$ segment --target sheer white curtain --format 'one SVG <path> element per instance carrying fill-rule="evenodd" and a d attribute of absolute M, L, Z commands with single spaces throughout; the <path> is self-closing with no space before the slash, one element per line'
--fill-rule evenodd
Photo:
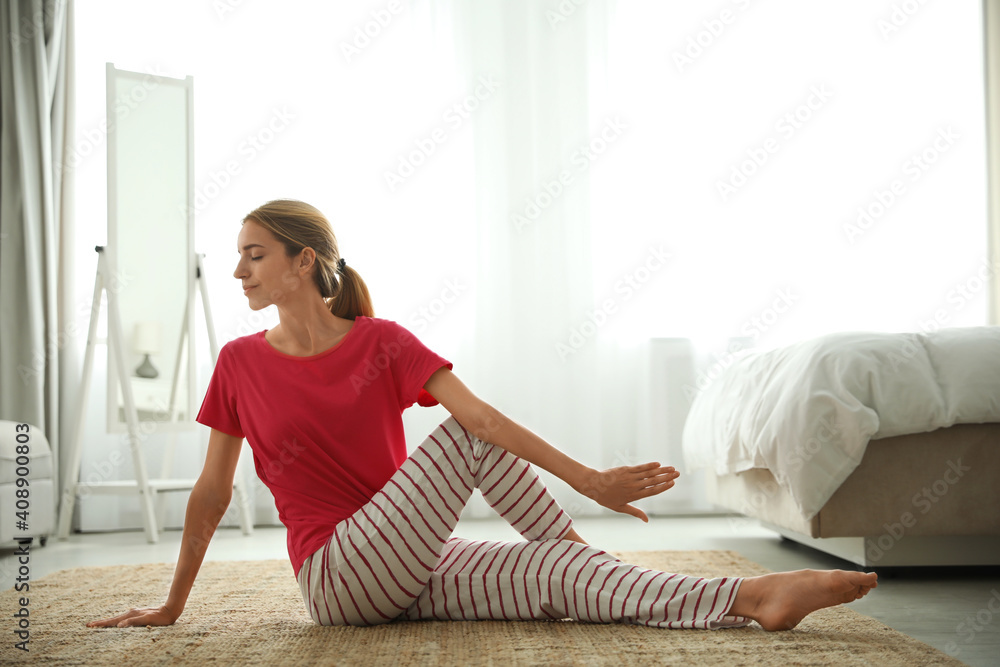
<path fill-rule="evenodd" d="M 474 352 L 461 372 L 469 375 L 470 384 L 492 404 L 576 457 L 593 465 L 603 465 L 626 440 L 606 442 L 600 437 L 605 410 L 598 358 L 593 348 L 578 351 L 570 346 L 568 325 L 591 305 L 592 250 L 587 177 L 569 164 L 574 153 L 594 131 L 589 110 L 590 84 L 589 60 L 603 57 L 603 26 L 596 11 L 562 23 L 554 30 L 542 4 L 522 0 L 514 2 L 451 3 L 458 46 L 457 60 L 468 82 L 484 77 L 497 81 L 497 96 L 474 118 L 474 144 L 476 259 Z M 546 477 L 561 501 L 577 513 L 589 504 L 551 476 Z M 486 514 L 474 507 L 471 514 Z"/>
<path fill-rule="evenodd" d="M 656 460 L 672 462 L 663 430 L 680 432 L 684 407 L 675 402 L 680 384 L 662 385 L 668 370 L 672 378 L 682 377 L 693 359 L 658 346 L 636 344 L 636 336 L 616 337 L 603 334 L 647 278 L 645 271 L 658 271 L 667 261 L 660 243 L 637 248 L 640 274 L 602 286 L 598 278 L 614 261 L 592 221 L 591 169 L 626 136 L 629 126 L 619 110 L 600 104 L 607 99 L 606 67 L 609 30 L 613 25 L 614 5 L 596 2 L 585 6 L 502 1 L 451 4 L 460 70 L 470 82 L 485 76 L 497 79 L 498 100 L 481 110 L 474 123 L 475 222 L 477 258 L 474 343 L 468 365 L 471 385 L 499 408 L 588 465 L 606 467 Z M 543 473 L 558 500 L 574 514 L 604 513 L 603 509 L 578 495 L 554 476 Z M 682 485 L 671 497 L 643 503 L 649 509 L 691 507 L 697 485 Z M 489 516 L 484 504 L 472 503 L 468 515 Z M 646 362 L 651 355 L 662 365 L 654 371 Z M 652 400 L 668 398 L 672 402 L 653 406 Z"/>
<path fill-rule="evenodd" d="M 592 171 L 594 236 L 620 263 L 604 274 L 609 282 L 654 238 L 674 252 L 668 270 L 657 275 L 616 325 L 650 335 L 718 339 L 750 335 L 758 345 L 777 344 L 838 330 L 920 331 L 942 309 L 947 327 L 985 323 L 986 289 L 975 277 L 986 259 L 985 124 L 981 2 L 969 0 L 941 4 L 847 1 L 835 5 L 791 2 L 660 3 L 635 0 L 618 3 L 610 34 L 606 105 L 631 121 L 625 137 Z"/>
<path fill-rule="evenodd" d="M 735 1 L 723 3 L 618 2 L 610 27 L 606 77 L 608 94 L 594 105 L 622 115 L 630 127 L 591 171 L 593 238 L 609 258 L 594 271 L 605 290 L 616 278 L 635 270 L 647 246 L 662 243 L 672 255 L 665 269 L 652 276 L 601 333 L 615 340 L 627 336 L 658 340 L 652 353 L 675 361 L 687 338 L 696 351 L 694 383 L 663 375 L 666 362 L 649 369 L 674 396 L 648 406 L 661 421 L 676 423 L 687 410 L 676 390 L 688 400 L 729 362 L 728 351 L 750 346 L 768 347 L 842 330 L 915 331 L 986 324 L 987 276 L 1000 269 L 987 255 L 985 127 L 981 2 L 970 0 L 935 6 L 912 3 L 853 1 L 827 4 Z M 679 435 L 672 427 L 661 443 L 677 463 Z"/>
<path fill-rule="evenodd" d="M 458 61 L 468 79 L 488 71 L 503 81 L 502 102 L 475 119 L 475 182 L 479 264 L 476 303 L 477 388 L 587 463 L 610 465 L 655 459 L 681 466 L 680 433 L 690 400 L 728 363 L 729 352 L 751 346 L 771 346 L 842 330 L 921 331 L 986 323 L 986 275 L 996 270 L 986 252 L 986 189 L 981 4 L 973 0 L 933 6 L 853 1 L 831 5 L 785 2 L 670 3 L 633 0 L 582 4 L 513 2 L 455 3 L 455 27 L 460 29 Z M 670 493 L 641 504 L 658 513 L 705 509 L 698 480 L 687 479 Z M 576 504 L 575 497 L 557 488 L 558 499 Z"/>

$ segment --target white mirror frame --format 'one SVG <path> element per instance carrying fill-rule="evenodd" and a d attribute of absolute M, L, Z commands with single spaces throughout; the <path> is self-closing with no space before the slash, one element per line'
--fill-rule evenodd
<path fill-rule="evenodd" d="M 139 422 L 155 424 L 142 432 L 194 430 L 196 380 L 195 329 L 194 307 L 197 264 L 194 247 L 193 78 L 179 79 L 117 69 L 107 62 L 108 232 L 107 260 L 115 275 L 106 277 L 108 289 L 114 291 L 120 315 L 120 337 Z M 115 357 L 111 352 L 113 321 L 108 321 L 107 432 L 124 434 L 128 425 Z M 154 322 L 159 333 L 158 353 L 150 355 L 159 374 L 155 379 L 137 376 L 136 369 L 145 358 L 134 346 L 138 322 Z"/>

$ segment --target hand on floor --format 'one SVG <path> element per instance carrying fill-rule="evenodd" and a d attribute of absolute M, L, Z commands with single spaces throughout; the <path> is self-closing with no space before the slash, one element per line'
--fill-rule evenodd
<path fill-rule="evenodd" d="M 172 625 L 176 620 L 177 616 L 164 606 L 154 608 L 132 609 L 121 615 L 111 618 L 86 623 L 87 627 L 135 627 Z"/>

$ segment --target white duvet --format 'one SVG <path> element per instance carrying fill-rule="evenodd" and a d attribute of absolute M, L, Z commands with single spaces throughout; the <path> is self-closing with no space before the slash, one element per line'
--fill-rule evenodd
<path fill-rule="evenodd" d="M 1000 422 L 1000 326 L 940 330 L 927 334 L 839 333 L 770 351 L 745 351 L 695 398 L 686 422 L 682 441 L 687 469 L 711 468 L 719 475 L 766 467 L 788 491 L 806 519 L 815 515 L 860 462 L 870 439 L 929 431 L 959 423 Z"/>

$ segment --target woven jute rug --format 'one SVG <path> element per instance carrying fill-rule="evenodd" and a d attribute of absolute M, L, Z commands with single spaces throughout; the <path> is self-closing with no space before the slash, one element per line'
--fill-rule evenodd
<path fill-rule="evenodd" d="M 206 562 L 202 567 L 182 616 L 174 626 L 150 628 L 86 628 L 86 621 L 117 615 L 132 607 L 156 606 L 164 601 L 172 579 L 174 564 L 80 568 L 58 572 L 30 583 L 30 652 L 14 649 L 10 626 L 18 595 L 11 589 L 0 594 L 1 663 L 81 665 L 172 665 L 188 663 L 222 665 L 684 665 L 902 665 L 962 665 L 933 648 L 843 606 L 814 612 L 792 631 L 769 633 L 756 626 L 717 630 L 667 630 L 620 624 L 606 625 L 564 621 L 497 621 L 401 622 L 368 628 L 322 627 L 313 624 L 305 610 L 289 563 L 285 560 Z M 660 570 L 705 576 L 752 576 L 769 571 L 729 551 L 647 551 L 613 553 L 624 561 Z"/>

